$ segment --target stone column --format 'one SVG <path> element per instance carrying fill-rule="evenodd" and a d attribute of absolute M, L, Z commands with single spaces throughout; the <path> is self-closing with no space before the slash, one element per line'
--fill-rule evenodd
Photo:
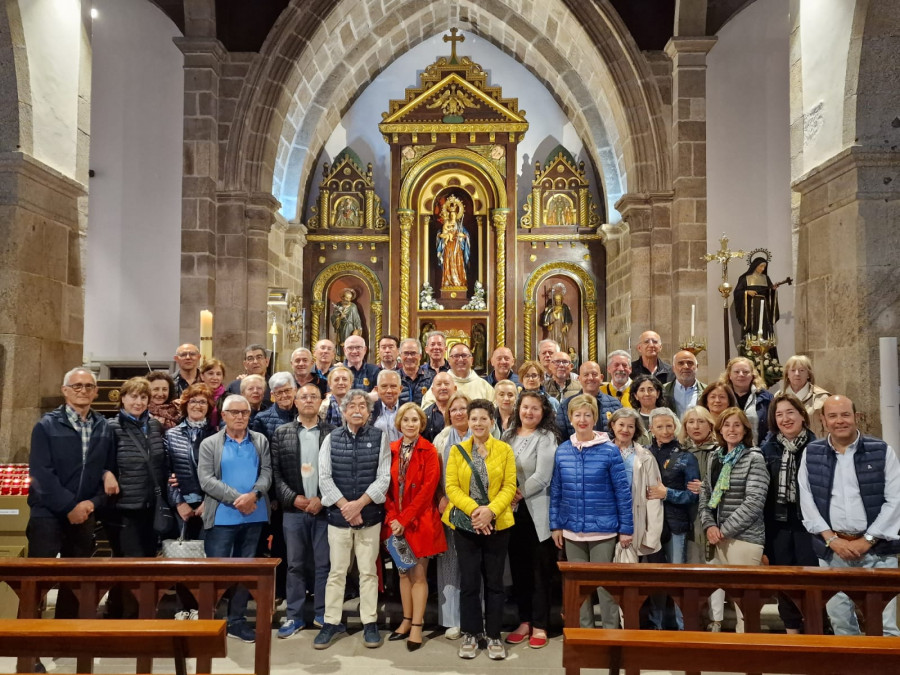
<path fill-rule="evenodd" d="M 29 454 L 31 429 L 43 412 L 62 403 L 61 388 L 63 373 L 82 363 L 84 316 L 83 259 L 86 224 L 81 204 L 86 194 L 86 187 L 24 153 L 11 151 L 0 153 L 0 264 L 0 461 L 26 462 Z"/>
<path fill-rule="evenodd" d="M 800 196 L 795 305 L 797 352 L 809 355 L 815 365 L 817 382 L 832 392 L 850 396 L 863 418 L 861 428 L 875 434 L 880 432 L 879 367 L 879 337 L 900 335 L 900 268 L 896 262 L 900 247 L 900 151 L 861 148 L 854 145 L 802 176 L 792 187 Z"/>
<path fill-rule="evenodd" d="M 681 343 L 690 337 L 691 305 L 697 305 L 696 334 L 708 338 L 706 310 L 707 265 L 702 256 L 707 252 L 706 109 L 706 56 L 716 41 L 716 37 L 673 37 L 666 46 L 666 52 L 673 64 L 672 150 L 674 199 L 672 205 L 671 258 L 671 338 L 666 344 L 664 357 L 668 360 Z"/>

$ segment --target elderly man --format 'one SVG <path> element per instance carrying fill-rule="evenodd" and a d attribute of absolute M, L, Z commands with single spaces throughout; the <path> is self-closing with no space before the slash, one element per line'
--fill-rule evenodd
<path fill-rule="evenodd" d="M 356 389 L 347 393 L 341 403 L 345 424 L 331 433 L 322 445 L 319 454 L 319 483 L 323 504 L 327 509 L 331 569 L 328 576 L 325 594 L 325 621 L 313 644 L 315 649 L 326 649 L 338 634 L 347 630 L 341 621 L 347 572 L 351 562 L 351 556 L 355 555 L 359 574 L 360 599 L 359 612 L 363 627 L 363 644 L 370 648 L 380 647 L 383 642 L 377 624 L 378 578 L 376 564 L 379 553 L 381 528 L 385 515 L 384 504 L 390 481 L 391 453 L 387 439 L 381 430 L 367 424 L 370 413 L 367 391 Z"/>
<path fill-rule="evenodd" d="M 538 347 L 538 357 L 545 371 L 545 380 L 552 377 L 553 369 L 552 362 L 554 354 L 561 352 L 560 345 L 555 341 L 550 339 L 546 339 L 539 342 Z"/>
<path fill-rule="evenodd" d="M 263 378 L 264 383 L 270 359 L 269 354 L 264 346 L 259 344 L 251 344 L 246 347 L 244 351 L 245 355 L 243 361 L 244 373 L 241 374 L 227 386 L 226 393 L 237 394 L 241 393 L 241 383 L 243 379 L 250 375 L 258 375 Z M 264 400 L 268 402 L 270 399 L 270 393 L 267 386 L 263 396 Z"/>
<path fill-rule="evenodd" d="M 116 494 L 118 487 L 111 470 L 115 465 L 115 441 L 106 419 L 90 408 L 98 393 L 95 376 L 87 368 L 76 367 L 65 374 L 62 385 L 63 405 L 45 414 L 35 425 L 32 432 L 29 465 L 31 485 L 27 500 L 30 510 L 26 531 L 29 558 L 89 558 L 94 553 L 95 510 L 106 503 L 106 494 Z M 56 608 L 56 618 L 77 618 L 77 601 L 71 590 L 63 588 L 59 592 Z"/>
<path fill-rule="evenodd" d="M 336 353 L 336 348 L 333 342 L 327 339 L 321 339 L 315 344 L 313 352 L 315 363 L 314 373 L 327 381 L 327 376 L 334 364 Z"/>
<path fill-rule="evenodd" d="M 566 352 L 558 351 L 553 356 L 551 360 L 551 378 L 545 382 L 545 389 L 548 395 L 553 397 L 561 402 L 565 399 L 578 394 L 582 392 L 582 385 L 576 380 L 569 378 L 573 368 L 571 357 Z"/>
<path fill-rule="evenodd" d="M 179 396 L 192 384 L 199 382 L 199 373 L 200 351 L 194 344 L 186 343 L 178 347 L 174 355 L 174 359 L 177 365 L 175 371 L 172 375 L 175 385 L 175 394 Z"/>
<path fill-rule="evenodd" d="M 698 363 L 695 355 L 691 352 L 683 350 L 676 353 L 673 360 L 673 367 L 674 379 L 663 385 L 663 392 L 669 406 L 674 408 L 680 420 L 686 410 L 695 406 L 706 385 L 700 382 L 696 376 Z"/>
<path fill-rule="evenodd" d="M 200 446 L 197 469 L 200 485 L 205 495 L 202 515 L 205 532 L 205 552 L 208 557 L 223 558 L 250 558 L 255 556 L 264 524 L 268 521 L 268 492 L 272 481 L 269 444 L 265 436 L 249 429 L 251 406 L 247 399 L 240 395 L 232 395 L 225 400 L 222 411 L 225 428 L 204 440 Z M 238 586 L 229 602 L 227 636 L 251 643 L 255 642 L 255 632 L 248 626 L 245 615 L 250 593 L 242 586 Z"/>
<path fill-rule="evenodd" d="M 287 607 L 285 620 L 277 632 L 278 638 L 290 638 L 304 628 L 303 609 L 306 598 L 307 583 L 306 567 L 314 569 L 314 624 L 320 627 L 324 624 L 326 582 L 330 567 L 326 514 L 322 505 L 319 484 L 318 457 L 322 443 L 334 428 L 318 420 L 318 412 L 323 396 L 316 385 L 308 383 L 299 388 L 294 400 L 298 415 L 297 419 L 276 429 L 271 444 L 273 470 L 276 494 L 283 511 L 283 531 L 286 544 L 287 573 L 286 588 Z"/>
<path fill-rule="evenodd" d="M 444 333 L 440 331 L 431 331 L 426 336 L 425 349 L 428 359 L 422 367 L 433 377 L 440 372 L 450 371 L 451 365 L 445 357 L 446 351 L 446 337 Z"/>
<path fill-rule="evenodd" d="M 804 526 L 813 536 L 813 545 L 821 567 L 897 569 L 900 538 L 898 527 L 900 520 L 900 462 L 894 449 L 878 438 L 862 435 L 858 429 L 854 403 L 845 396 L 835 395 L 826 399 L 822 408 L 827 438 L 814 441 L 807 446 L 800 463 L 798 476 L 799 496 Z M 826 607 L 835 635 L 860 634 L 854 603 L 844 593 L 838 593 L 827 602 Z M 882 616 L 884 635 L 899 636 L 895 597 L 887 603 Z M 788 493 L 783 498 L 796 502 L 796 497 Z"/>
<path fill-rule="evenodd" d="M 421 346 L 418 340 L 411 338 L 407 338 L 400 343 L 400 367 L 399 372 L 401 384 L 400 405 L 411 401 L 420 405 L 424 395 L 431 386 L 434 376 L 424 366 L 420 366 L 421 358 Z"/>
<path fill-rule="evenodd" d="M 379 368 L 373 364 L 369 364 L 365 360 L 367 349 L 365 341 L 361 336 L 351 335 L 344 341 L 343 348 L 346 358 L 344 365 L 350 369 L 353 374 L 352 388 L 364 390 L 370 392 L 375 388 Z"/>
<path fill-rule="evenodd" d="M 426 426 L 422 434 L 427 440 L 432 441 L 443 429 L 447 420 L 446 415 L 450 398 L 456 390 L 456 384 L 450 371 L 435 375 L 430 391 L 433 397 L 433 402 L 423 408 L 426 415 Z"/>
<path fill-rule="evenodd" d="M 632 382 L 631 375 L 631 356 L 625 350 L 617 350 L 610 353 L 607 358 L 607 375 L 610 380 L 601 386 L 601 392 L 618 399 L 624 407 L 630 407 L 629 390 Z"/>
<path fill-rule="evenodd" d="M 653 375 L 660 383 L 665 384 L 671 379 L 672 371 L 671 365 L 658 358 L 662 345 L 660 336 L 655 331 L 645 331 L 640 337 L 637 348 L 640 357 L 632 362 L 632 375 L 636 376 L 642 374 Z"/>
<path fill-rule="evenodd" d="M 327 389 L 327 380 L 316 373 L 314 369 L 314 358 L 311 351 L 303 347 L 293 350 L 290 361 L 295 382 L 297 389 L 306 384 L 312 384 L 318 387 L 323 397 Z"/>
<path fill-rule="evenodd" d="M 511 349 L 507 347 L 499 347 L 494 350 L 490 360 L 493 370 L 482 378 L 492 386 L 503 380 L 509 380 L 519 385 L 519 380 L 517 375 L 513 370 L 515 363 L 515 358 Z"/>
<path fill-rule="evenodd" d="M 607 419 L 614 411 L 620 409 L 622 405 L 617 398 L 605 394 L 600 391 L 602 380 L 602 373 L 599 363 L 587 361 L 582 364 L 579 374 L 579 379 L 582 389 L 581 393 L 596 397 L 599 415 L 594 427 L 595 431 L 607 431 Z M 572 396 L 562 401 L 557 412 L 557 425 L 560 430 L 563 439 L 568 439 L 575 431 L 568 417 L 568 406 Z"/>
<path fill-rule="evenodd" d="M 393 335 L 385 335 L 379 340 L 378 347 L 380 363 L 378 364 L 381 369 L 390 370 L 395 370 L 399 368 L 399 364 L 398 360 L 399 354 L 399 338 Z"/>
<path fill-rule="evenodd" d="M 370 422 L 374 427 L 382 430 L 390 443 L 398 439 L 403 435 L 395 425 L 396 414 L 399 408 L 399 399 L 401 392 L 401 382 L 399 372 L 392 370 L 382 370 L 378 373 L 376 390 L 379 398 L 374 404 Z"/>
<path fill-rule="evenodd" d="M 472 370 L 472 352 L 465 343 L 456 343 L 450 350 L 451 374 L 457 390 L 465 394 L 472 400 L 480 398 L 494 401 L 494 392 L 492 387 Z M 422 404 L 423 408 L 434 402 L 434 396 L 431 390 L 423 396 Z"/>

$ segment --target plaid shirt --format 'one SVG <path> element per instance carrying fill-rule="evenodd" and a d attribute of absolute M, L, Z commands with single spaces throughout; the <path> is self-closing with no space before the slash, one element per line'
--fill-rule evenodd
<path fill-rule="evenodd" d="M 91 436 L 93 429 L 93 420 L 89 413 L 86 421 L 70 406 L 66 405 L 65 410 L 69 421 L 75 429 L 79 431 L 81 435 L 82 445 L 82 461 L 84 462 L 89 449 Z"/>

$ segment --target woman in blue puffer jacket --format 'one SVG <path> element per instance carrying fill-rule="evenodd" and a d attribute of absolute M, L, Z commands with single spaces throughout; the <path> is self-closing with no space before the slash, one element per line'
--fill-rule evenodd
<path fill-rule="evenodd" d="M 594 396 L 581 395 L 571 398 L 567 413 L 575 433 L 557 449 L 550 489 L 550 525 L 552 538 L 558 548 L 564 548 L 569 562 L 612 562 L 617 542 L 624 548 L 631 546 L 633 527 L 631 488 L 620 452 L 610 441 L 606 433 L 593 431 L 599 413 Z M 599 592 L 603 628 L 620 628 L 619 608 L 608 593 L 600 587 Z M 582 605 L 579 624 L 583 627 L 594 627 L 592 599 Z"/>

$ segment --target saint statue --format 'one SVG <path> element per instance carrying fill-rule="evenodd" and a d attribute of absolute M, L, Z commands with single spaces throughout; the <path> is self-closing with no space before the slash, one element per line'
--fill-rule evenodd
<path fill-rule="evenodd" d="M 336 339 L 339 355 L 343 357 L 343 342 L 352 335 L 362 335 L 362 325 L 358 308 L 355 303 L 356 293 L 353 289 L 348 288 L 341 292 L 341 302 L 333 305 L 332 309 L 331 322 L 336 334 Z"/>
<path fill-rule="evenodd" d="M 742 329 L 742 338 L 751 335 L 766 338 L 774 337 L 774 325 L 780 317 L 777 299 L 777 287 L 783 283 L 790 283 L 789 279 L 774 285 L 766 272 L 771 255 L 766 251 L 754 251 L 748 257 L 750 261 L 748 270 L 740 276 L 734 290 L 734 304 L 738 320 Z"/>
<path fill-rule="evenodd" d="M 569 307 L 563 300 L 566 290 L 563 284 L 557 283 L 548 291 L 546 303 L 541 319 L 541 325 L 545 330 L 545 339 L 553 340 L 559 344 L 561 351 L 568 353 L 570 346 L 568 340 L 568 333 L 573 321 Z"/>
<path fill-rule="evenodd" d="M 462 201 L 454 195 L 450 195 L 443 202 L 438 219 L 442 229 L 438 232 L 436 244 L 437 262 L 442 269 L 441 290 L 458 291 L 465 291 L 467 287 L 466 267 L 469 261 L 470 253 L 470 236 L 463 224 L 465 206 Z"/>
<path fill-rule="evenodd" d="M 360 221 L 359 206 L 356 200 L 351 197 L 344 197 L 339 201 L 336 211 L 336 216 L 334 224 L 334 228 L 356 228 L 360 226 Z"/>

